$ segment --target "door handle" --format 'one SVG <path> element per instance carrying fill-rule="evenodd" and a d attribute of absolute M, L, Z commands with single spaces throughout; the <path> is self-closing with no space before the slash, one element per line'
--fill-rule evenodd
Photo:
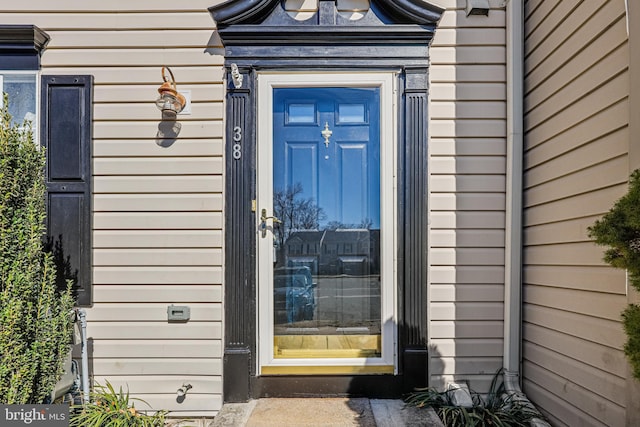
<path fill-rule="evenodd" d="M 261 234 L 263 238 L 266 237 L 267 227 L 267 220 L 271 219 L 272 220 L 274 224 L 280 224 L 283 222 L 274 216 L 267 216 L 267 212 L 265 208 L 261 210 L 260 222 L 260 226 Z M 273 233 L 273 227 L 271 230 L 272 230 Z"/>
<path fill-rule="evenodd" d="M 267 216 L 267 212 L 266 209 L 262 209 L 261 212 L 261 216 L 260 218 L 262 226 L 264 229 L 266 226 L 266 222 L 269 218 L 270 219 L 275 223 L 281 224 L 283 222 L 274 216 Z"/>

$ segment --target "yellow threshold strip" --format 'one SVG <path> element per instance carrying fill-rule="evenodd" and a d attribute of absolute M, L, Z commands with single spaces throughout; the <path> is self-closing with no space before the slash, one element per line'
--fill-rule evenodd
<path fill-rule="evenodd" d="M 261 370 L 261 375 L 347 375 L 370 374 L 394 374 L 394 365 L 368 365 L 366 366 L 263 366 Z"/>
<path fill-rule="evenodd" d="M 283 358 L 355 358 L 380 357 L 380 351 L 376 349 L 369 350 L 361 349 L 281 349 L 275 348 L 274 357 L 278 359 Z"/>

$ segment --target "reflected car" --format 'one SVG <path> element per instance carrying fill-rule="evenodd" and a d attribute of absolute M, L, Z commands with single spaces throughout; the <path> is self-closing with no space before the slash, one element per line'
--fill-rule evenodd
<path fill-rule="evenodd" d="M 274 269 L 274 324 L 291 323 L 298 321 L 313 319 L 316 306 L 315 295 L 315 290 L 316 285 L 313 281 L 310 268 L 308 267 L 284 267 Z"/>

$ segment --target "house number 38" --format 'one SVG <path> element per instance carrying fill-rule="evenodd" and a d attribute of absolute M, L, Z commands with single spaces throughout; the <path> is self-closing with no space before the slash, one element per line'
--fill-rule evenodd
<path fill-rule="evenodd" d="M 240 159 L 242 156 L 241 148 L 242 149 L 241 143 L 242 139 L 242 128 L 239 126 L 235 126 L 233 129 L 233 138 L 234 144 L 232 147 L 232 157 L 236 160 Z"/>

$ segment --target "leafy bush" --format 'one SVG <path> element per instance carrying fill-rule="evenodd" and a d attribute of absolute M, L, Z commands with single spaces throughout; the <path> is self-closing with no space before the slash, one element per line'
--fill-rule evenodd
<path fill-rule="evenodd" d="M 610 211 L 588 228 L 589 236 L 594 239 L 596 244 L 608 247 L 604 256 L 604 261 L 614 267 L 628 270 L 630 284 L 640 291 L 640 170 L 636 170 L 631 174 L 628 192 L 614 204 Z"/>
<path fill-rule="evenodd" d="M 59 293 L 56 286 L 56 270 L 51 255 L 43 250 L 43 239 L 45 232 L 45 210 L 44 153 L 33 144 L 30 124 L 26 122 L 20 127 L 14 126 L 8 111 L 8 100 L 5 95 L 4 106 L 0 111 L 0 361 L 0 402 L 9 404 L 42 403 L 49 397 L 63 370 L 64 355 L 68 354 L 71 335 L 70 313 L 73 303 L 70 291 Z"/>
<path fill-rule="evenodd" d="M 455 390 L 439 391 L 432 387 L 419 389 L 409 394 L 405 400 L 406 405 L 420 408 L 425 407 L 432 407 L 446 427 L 478 427 L 501 426 L 528 427 L 533 419 L 542 419 L 541 415 L 528 401 L 521 399 L 519 395 L 505 392 L 504 383 L 499 380 L 503 370 L 499 370 L 493 378 L 488 394 L 483 398 L 479 393 L 470 391 L 473 403 L 473 407 L 464 407 L 456 405 L 453 398 Z"/>
<path fill-rule="evenodd" d="M 626 269 L 629 277 L 629 282 L 636 290 L 640 291 L 640 170 L 636 170 L 631 174 L 628 192 L 614 204 L 610 211 L 588 228 L 589 237 L 593 239 L 596 244 L 608 247 L 605 252 L 603 260 L 615 268 Z M 627 336 L 627 341 L 624 346 L 624 351 L 632 367 L 634 377 L 640 380 L 640 309 L 638 305 L 631 304 L 622 312 L 623 327 Z"/>
<path fill-rule="evenodd" d="M 75 407 L 70 418 L 70 427 L 161 427 L 165 425 L 165 421 L 166 411 L 159 411 L 152 415 L 147 415 L 136 410 L 133 401 L 139 401 L 147 404 L 143 400 L 129 397 L 129 392 L 124 393 L 121 386 L 117 393 L 112 385 L 107 381 L 106 386 L 96 385 L 93 392 L 91 401 L 82 406 Z"/>
<path fill-rule="evenodd" d="M 640 306 L 633 304 L 629 304 L 622 314 L 624 330 L 627 336 L 627 341 L 624 346 L 624 351 L 632 367 L 633 378 L 640 379 Z"/>

